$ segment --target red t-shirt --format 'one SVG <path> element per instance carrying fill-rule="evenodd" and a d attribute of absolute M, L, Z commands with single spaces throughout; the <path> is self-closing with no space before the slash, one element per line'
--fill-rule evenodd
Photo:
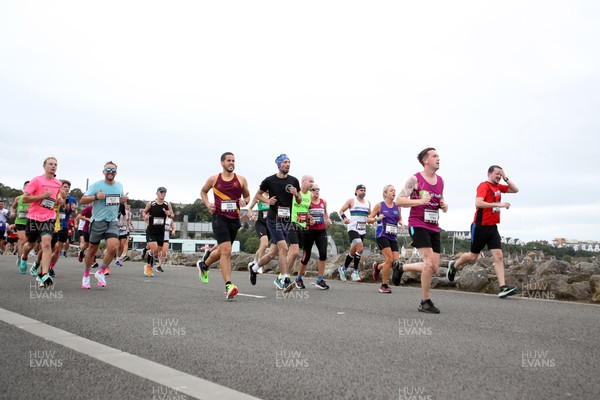
<path fill-rule="evenodd" d="M 510 186 L 501 184 L 496 185 L 488 181 L 484 181 L 478 186 L 477 191 L 476 198 L 483 198 L 484 201 L 488 203 L 497 203 L 501 202 L 501 194 L 507 192 Z M 500 223 L 500 208 L 496 207 L 492 208 L 477 208 L 474 219 L 473 224 L 479 225 L 492 226 Z"/>

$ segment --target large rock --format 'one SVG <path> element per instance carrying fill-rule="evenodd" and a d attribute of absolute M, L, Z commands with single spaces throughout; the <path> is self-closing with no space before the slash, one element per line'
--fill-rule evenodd
<path fill-rule="evenodd" d="M 591 301 L 596 302 L 600 302 L 600 275 L 594 275 L 590 277 L 589 283 L 591 295 Z"/>
<path fill-rule="evenodd" d="M 487 286 L 489 282 L 489 278 L 487 270 L 478 265 L 470 265 L 465 268 L 460 272 L 459 277 L 457 281 L 457 287 L 461 290 L 473 292 L 478 292 L 483 290 Z"/>
<path fill-rule="evenodd" d="M 566 262 L 562 261 L 555 260 L 551 260 L 543 263 L 536 268 L 536 274 L 540 276 L 546 275 L 559 274 L 565 274 L 570 264 Z"/>

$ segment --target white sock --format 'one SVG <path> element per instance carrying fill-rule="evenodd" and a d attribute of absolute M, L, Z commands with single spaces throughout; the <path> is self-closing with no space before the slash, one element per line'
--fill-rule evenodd
<path fill-rule="evenodd" d="M 254 263 L 252 267 L 253 272 L 257 272 L 260 267 L 259 266 L 258 262 L 256 261 L 254 261 Z"/>

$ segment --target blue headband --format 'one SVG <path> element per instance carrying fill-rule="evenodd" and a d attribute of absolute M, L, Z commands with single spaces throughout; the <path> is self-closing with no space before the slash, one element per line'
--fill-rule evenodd
<path fill-rule="evenodd" d="M 278 169 L 279 168 L 282 162 L 287 159 L 289 160 L 289 157 L 285 154 L 281 154 L 281 155 L 277 157 L 275 161 L 277 165 Z"/>

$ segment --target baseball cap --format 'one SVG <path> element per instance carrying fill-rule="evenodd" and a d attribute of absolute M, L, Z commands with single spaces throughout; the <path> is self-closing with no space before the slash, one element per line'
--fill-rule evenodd
<path fill-rule="evenodd" d="M 161 188 L 160 186 L 157 190 L 157 194 L 159 192 L 167 192 L 167 189 L 166 188 L 161 186 Z"/>

